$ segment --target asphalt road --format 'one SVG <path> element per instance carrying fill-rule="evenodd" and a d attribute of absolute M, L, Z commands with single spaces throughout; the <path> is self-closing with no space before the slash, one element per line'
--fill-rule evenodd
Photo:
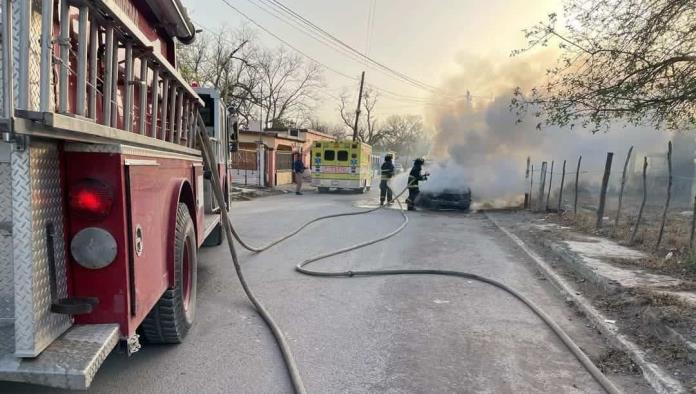
<path fill-rule="evenodd" d="M 402 219 L 394 210 L 382 210 L 369 215 L 336 219 L 316 224 L 298 236 L 259 255 L 239 251 L 250 285 L 286 332 L 309 393 L 598 393 L 602 390 L 547 327 L 523 305 L 500 290 L 481 283 L 454 278 L 428 276 L 324 279 L 300 275 L 292 270 L 298 262 L 310 256 L 369 239 L 392 230 Z M 177 346 L 146 346 L 130 358 L 118 353 L 110 355 L 95 379 L 90 393 L 291 393 L 286 372 L 271 335 L 245 298 L 235 277 L 225 245 L 200 251 L 197 321 L 185 343 Z M 388 241 L 318 263 L 317 267 L 340 270 L 379 268 L 436 268 L 462 270 L 494 278 L 516 288 L 546 310 L 594 358 L 607 349 L 599 336 L 572 310 L 515 246 L 482 215 L 450 212 L 409 212 L 410 224 L 403 232 Z M 281 195 L 233 204 L 231 216 L 241 234 L 256 245 L 270 241 L 314 217 L 376 203 L 376 195 L 322 194 L 308 193 L 303 196 Z M 33 386 L 1 382 L 0 393 L 65 392 Z M 639 377 L 614 374 L 613 378 L 628 392 L 645 392 Z"/>

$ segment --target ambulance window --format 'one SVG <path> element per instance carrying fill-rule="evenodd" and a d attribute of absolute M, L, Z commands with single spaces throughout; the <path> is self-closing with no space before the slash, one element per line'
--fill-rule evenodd
<path fill-rule="evenodd" d="M 348 151 L 343 150 L 339 150 L 341 151 L 338 151 L 337 158 L 338 161 L 347 161 L 348 159 Z"/>
<path fill-rule="evenodd" d="M 317 157 L 321 157 L 321 152 L 316 152 L 315 155 Z"/>
<path fill-rule="evenodd" d="M 353 153 L 352 155 L 351 153 L 351 158 L 357 158 L 357 154 Z"/>
<path fill-rule="evenodd" d="M 331 150 L 325 150 L 324 153 L 324 160 L 331 161 L 333 161 L 335 158 L 335 151 Z"/>

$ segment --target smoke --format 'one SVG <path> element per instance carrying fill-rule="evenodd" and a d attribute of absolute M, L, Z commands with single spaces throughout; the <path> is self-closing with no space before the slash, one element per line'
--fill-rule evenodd
<path fill-rule="evenodd" d="M 471 189 L 476 200 L 505 201 L 517 200 L 529 187 L 525 179 L 526 159 L 530 157 L 537 170 L 541 161 L 555 161 L 554 173 L 560 172 L 563 160 L 568 160 L 567 172 L 575 167 L 579 155 L 583 155 L 583 171 L 589 171 L 584 180 L 600 178 L 607 151 L 613 151 L 617 155 L 614 164 L 616 169 L 631 144 L 635 153 L 662 151 L 670 135 L 642 128 L 618 126 L 606 133 L 593 134 L 585 129 L 537 128 L 537 121 L 532 118 L 517 124 L 515 115 L 509 109 L 513 89 L 518 86 L 527 89 L 543 83 L 547 68 L 554 61 L 552 52 L 544 52 L 522 58 L 505 59 L 501 62 L 461 54 L 456 59 L 462 70 L 447 80 L 442 89 L 452 96 L 460 96 L 470 90 L 471 94 L 453 103 L 446 97 L 437 98 L 439 105 L 429 115 L 428 120 L 436 130 L 429 158 L 431 162 L 428 170 L 432 174 L 429 181 L 423 184 L 422 190 L 439 190 L 447 187 Z"/>

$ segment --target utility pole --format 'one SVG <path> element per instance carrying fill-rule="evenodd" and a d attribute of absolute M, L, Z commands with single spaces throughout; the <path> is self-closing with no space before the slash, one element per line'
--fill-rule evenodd
<path fill-rule="evenodd" d="M 259 104 L 259 118 L 260 132 L 263 132 L 265 127 L 264 128 L 265 125 L 263 117 L 263 89 L 261 89 L 260 93 L 260 97 L 261 101 Z"/>
<path fill-rule="evenodd" d="M 361 103 L 363 92 L 363 91 L 365 72 L 363 71 L 361 76 L 361 80 L 359 94 L 357 107 L 356 112 L 355 123 L 353 131 L 353 141 L 356 141 L 358 136 L 358 125 L 360 113 Z"/>

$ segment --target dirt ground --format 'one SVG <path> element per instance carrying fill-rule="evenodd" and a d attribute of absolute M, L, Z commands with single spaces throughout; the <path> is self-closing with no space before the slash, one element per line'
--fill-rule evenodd
<path fill-rule="evenodd" d="M 628 334 L 641 348 L 646 349 L 650 356 L 664 366 L 692 392 L 696 394 L 696 352 L 684 346 L 684 340 L 696 343 L 696 310 L 679 298 L 663 293 L 638 288 L 609 295 L 597 291 L 581 280 L 575 281 L 581 291 L 592 300 L 593 304 L 615 320 L 622 333 Z M 689 249 L 691 217 L 684 215 L 682 210 L 675 209 L 668 212 L 661 248 L 655 248 L 662 211 L 657 207 L 646 208 L 637 237 L 633 245 L 629 242 L 635 221 L 635 215 L 623 214 L 618 228 L 614 228 L 615 211 L 606 210 L 604 224 L 599 231 L 595 226 L 597 217 L 596 210 L 581 208 L 575 216 L 573 212 L 549 213 L 542 216 L 546 222 L 555 223 L 589 235 L 606 237 L 645 252 L 648 257 L 636 260 L 615 259 L 610 262 L 618 266 L 639 267 L 649 272 L 675 277 L 685 281 L 680 286 L 668 288 L 673 291 L 692 291 L 696 289 L 696 253 Z M 595 362 L 603 369 L 619 369 L 630 371 L 632 367 L 630 360 L 618 353 L 605 355 Z M 546 232 L 546 236 L 555 236 Z"/>

